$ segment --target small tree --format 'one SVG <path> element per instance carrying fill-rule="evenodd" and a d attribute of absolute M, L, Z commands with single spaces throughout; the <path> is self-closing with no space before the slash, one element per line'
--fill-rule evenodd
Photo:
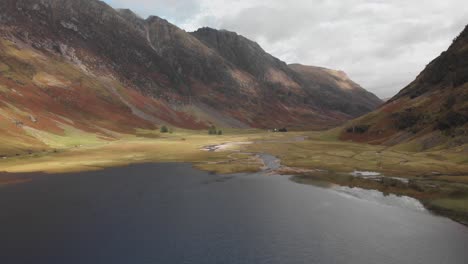
<path fill-rule="evenodd" d="M 160 132 L 163 133 L 168 133 L 169 131 L 167 127 L 166 126 L 162 126 L 160 129 Z"/>
<path fill-rule="evenodd" d="M 215 135 L 217 134 L 217 130 L 215 126 L 213 125 L 211 126 L 210 127 L 208 131 L 208 134 L 211 135 Z"/>
<path fill-rule="evenodd" d="M 220 135 L 224 134 L 223 133 L 222 130 L 219 130 L 217 134 Z"/>

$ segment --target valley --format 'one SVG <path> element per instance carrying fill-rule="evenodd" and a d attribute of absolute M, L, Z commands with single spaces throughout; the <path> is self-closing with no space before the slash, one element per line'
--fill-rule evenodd
<path fill-rule="evenodd" d="M 299 1 L 293 5 L 279 1 L 266 1 L 257 7 L 252 1 L 222 1 L 177 1 L 55 0 L 0 0 L 0 212 L 0 263 L 138 264 L 143 263 L 357 263 L 399 264 L 404 263 L 465 263 L 467 258 L 468 226 L 468 27 L 461 12 L 441 12 L 453 4 L 356 1 L 350 5 L 336 1 Z M 424 12 L 428 5 L 434 13 Z"/>
<path fill-rule="evenodd" d="M 153 130 L 140 130 L 136 135 L 120 134 L 117 139 L 109 140 L 100 139 L 88 140 L 89 136 L 49 139 L 46 143 L 56 146 L 67 140 L 71 142 L 67 147 L 57 148 L 52 151 L 38 152 L 5 158 L 0 161 L 0 171 L 6 171 L 0 177 L 0 184 L 15 184 L 29 181 L 34 179 L 23 175 L 32 172 L 59 173 L 100 170 L 105 168 L 139 163 L 190 162 L 196 168 L 222 175 L 228 174 L 260 171 L 264 165 L 258 154 L 266 153 L 279 158 L 281 166 L 271 173 L 294 176 L 291 180 L 309 184 L 335 184 L 344 186 L 378 190 L 388 194 L 406 195 L 418 199 L 430 210 L 464 223 L 468 222 L 468 197 L 464 194 L 468 192 L 468 162 L 464 148 L 457 148 L 414 152 L 400 149 L 398 146 L 392 147 L 340 141 L 336 130 L 317 132 L 298 132 L 276 133 L 255 129 L 224 129 L 223 135 L 208 135 L 207 131 L 176 129 L 171 134 Z M 383 176 L 378 178 L 359 177 L 361 172 L 374 172 Z M 207 151 L 207 146 L 223 146 L 211 149 L 216 151 Z"/>

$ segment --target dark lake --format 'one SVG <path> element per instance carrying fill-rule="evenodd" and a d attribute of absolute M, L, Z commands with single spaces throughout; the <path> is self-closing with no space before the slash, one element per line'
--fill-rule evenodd
<path fill-rule="evenodd" d="M 295 183 L 286 176 L 266 176 L 261 173 L 226 176 L 214 175 L 193 169 L 190 164 L 141 164 L 90 172 L 37 176 L 30 182 L 0 187 L 0 264 L 30 263 L 39 264 L 120 264 L 173 263 L 280 263 L 360 263 L 384 264 L 393 263 L 437 263 L 468 264 L 468 228 L 445 218 L 435 216 L 428 212 L 415 200 L 407 197 L 385 196 L 378 192 L 343 187 L 323 188 Z"/>

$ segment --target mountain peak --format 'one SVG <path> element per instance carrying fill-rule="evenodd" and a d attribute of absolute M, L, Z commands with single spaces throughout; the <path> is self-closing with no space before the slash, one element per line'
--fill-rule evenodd
<path fill-rule="evenodd" d="M 176 26 L 172 24 L 167 20 L 158 16 L 154 15 L 151 15 L 147 17 L 146 20 L 149 23 L 159 23 L 170 24 L 174 26 Z"/>
<path fill-rule="evenodd" d="M 116 9 L 116 11 L 117 11 L 122 15 L 126 17 L 128 17 L 138 19 L 144 19 L 141 16 L 135 13 L 130 9 Z"/>
<path fill-rule="evenodd" d="M 224 29 L 216 29 L 209 27 L 203 27 L 191 33 L 195 36 L 208 42 L 208 44 L 216 45 L 221 46 L 219 45 L 227 44 L 228 41 L 232 42 L 236 41 L 237 42 L 241 42 L 246 45 L 248 45 L 252 48 L 262 52 L 265 52 L 261 46 L 256 42 L 249 39 L 235 32 Z"/>

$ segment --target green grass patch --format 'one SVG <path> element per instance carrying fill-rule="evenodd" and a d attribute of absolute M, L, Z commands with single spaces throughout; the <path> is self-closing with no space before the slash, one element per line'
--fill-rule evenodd
<path fill-rule="evenodd" d="M 31 127 L 24 127 L 25 131 L 30 135 L 36 138 L 47 145 L 52 148 L 67 148 L 80 146 L 87 145 L 95 145 L 104 143 L 106 141 L 99 137 L 99 135 L 93 133 L 89 133 L 67 125 L 61 125 L 65 132 L 65 136 L 58 135 L 48 132 L 35 129 Z"/>
<path fill-rule="evenodd" d="M 10 69 L 10 68 L 7 64 L 0 62 L 0 73 L 4 73 L 9 71 Z"/>
<path fill-rule="evenodd" d="M 430 205 L 433 206 L 443 209 L 453 211 L 455 212 L 468 214 L 468 198 L 460 199 L 452 199 L 449 198 L 445 199 L 437 199 L 430 202 Z"/>

